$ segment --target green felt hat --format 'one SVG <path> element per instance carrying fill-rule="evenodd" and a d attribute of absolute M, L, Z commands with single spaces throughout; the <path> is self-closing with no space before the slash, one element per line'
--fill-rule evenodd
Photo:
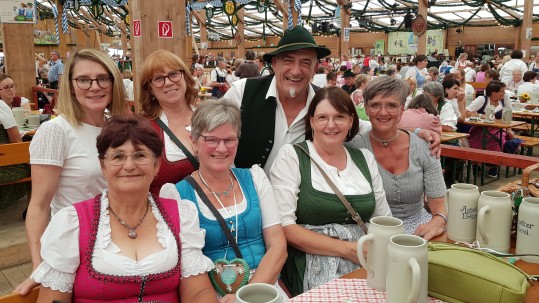
<path fill-rule="evenodd" d="M 330 55 L 331 51 L 327 48 L 318 46 L 312 36 L 303 26 L 297 25 L 291 29 L 285 31 L 283 36 L 279 42 L 276 50 L 270 53 L 264 54 L 263 58 L 265 62 L 271 63 L 272 57 L 278 54 L 289 51 L 309 48 L 317 50 L 317 58 L 319 59 Z"/>

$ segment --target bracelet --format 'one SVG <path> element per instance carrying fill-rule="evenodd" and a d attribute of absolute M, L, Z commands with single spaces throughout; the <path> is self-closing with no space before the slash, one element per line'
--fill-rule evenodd
<path fill-rule="evenodd" d="M 435 213 L 433 216 L 434 219 L 434 216 L 439 216 L 445 221 L 446 225 L 448 221 L 447 216 L 441 213 Z"/>
<path fill-rule="evenodd" d="M 421 128 L 417 128 L 414 130 L 414 134 L 417 135 L 418 135 L 418 134 L 421 130 Z"/>

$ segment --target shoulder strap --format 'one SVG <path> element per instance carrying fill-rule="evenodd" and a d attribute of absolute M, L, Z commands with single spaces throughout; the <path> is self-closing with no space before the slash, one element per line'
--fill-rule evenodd
<path fill-rule="evenodd" d="M 193 156 L 190 152 L 181 142 L 168 127 L 160 118 L 156 118 L 155 121 L 160 127 L 170 138 L 182 151 L 186 156 L 193 166 L 195 170 L 198 170 L 199 164 L 198 160 Z"/>
<path fill-rule="evenodd" d="M 223 217 L 211 202 L 202 189 L 196 181 L 190 174 L 184 178 L 195 190 L 205 205 L 208 207 L 219 223 L 223 232 L 233 249 L 237 258 L 243 258 L 240 250 L 230 230 L 229 230 Z"/>
<path fill-rule="evenodd" d="M 367 228 L 365 224 L 358 213 L 355 211 L 350 203 L 344 196 L 319 165 L 310 155 L 308 151 L 300 144 L 294 144 L 294 146 L 298 148 L 306 154 L 316 166 L 327 183 L 332 189 L 337 196 L 341 201 L 351 215 L 353 220 L 357 223 L 365 234 L 367 234 Z"/>

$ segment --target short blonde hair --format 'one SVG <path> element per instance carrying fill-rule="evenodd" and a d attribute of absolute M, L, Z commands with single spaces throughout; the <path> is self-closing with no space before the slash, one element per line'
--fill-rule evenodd
<path fill-rule="evenodd" d="M 115 63 L 109 55 L 99 50 L 93 49 L 80 49 L 73 54 L 66 63 L 61 79 L 58 98 L 56 106 L 57 111 L 73 126 L 80 126 L 84 117 L 84 111 L 75 96 L 72 79 L 74 67 L 78 62 L 86 60 L 95 62 L 104 67 L 113 79 L 112 90 L 112 99 L 107 108 L 112 116 L 126 114 L 128 111 L 126 100 L 122 74 Z"/>
<path fill-rule="evenodd" d="M 153 96 L 149 87 L 151 78 L 152 79 L 156 73 L 164 73 L 165 69 L 167 68 L 179 70 L 183 70 L 183 74 L 186 85 L 185 99 L 190 106 L 194 105 L 198 91 L 195 87 L 195 81 L 189 72 L 189 69 L 183 61 L 178 56 L 167 50 L 158 50 L 149 54 L 144 61 L 141 74 L 138 85 L 140 89 L 139 103 L 141 106 L 140 114 L 149 119 L 153 120 L 160 116 L 162 109 L 158 101 Z"/>

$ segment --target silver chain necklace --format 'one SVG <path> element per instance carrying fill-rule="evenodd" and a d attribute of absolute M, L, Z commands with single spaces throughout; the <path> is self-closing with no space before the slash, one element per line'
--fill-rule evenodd
<path fill-rule="evenodd" d="M 371 130 L 370 134 L 371 136 L 371 137 L 377 141 L 380 142 L 383 147 L 387 147 L 391 141 L 395 140 L 399 136 L 400 132 L 401 131 L 397 130 L 397 134 L 393 137 L 389 139 L 382 139 L 375 137 Z"/>
<path fill-rule="evenodd" d="M 221 197 L 221 195 L 227 197 L 232 190 L 233 188 L 233 182 L 231 177 L 229 174 L 230 182 L 230 183 L 228 187 L 225 191 L 221 192 L 216 192 L 211 189 L 204 179 L 200 173 L 200 171 L 198 171 L 198 174 L 203 183 L 210 191 L 210 192 L 218 197 Z"/>
<path fill-rule="evenodd" d="M 140 226 L 143 221 L 148 213 L 150 203 L 148 200 L 145 213 L 143 214 L 136 225 L 132 227 L 128 225 L 125 221 L 120 219 L 118 215 L 114 212 L 110 206 L 110 204 L 108 208 L 110 211 L 119 222 L 119 223 L 125 227 L 129 230 L 128 236 L 132 239 L 136 239 L 137 237 L 136 229 Z"/>

